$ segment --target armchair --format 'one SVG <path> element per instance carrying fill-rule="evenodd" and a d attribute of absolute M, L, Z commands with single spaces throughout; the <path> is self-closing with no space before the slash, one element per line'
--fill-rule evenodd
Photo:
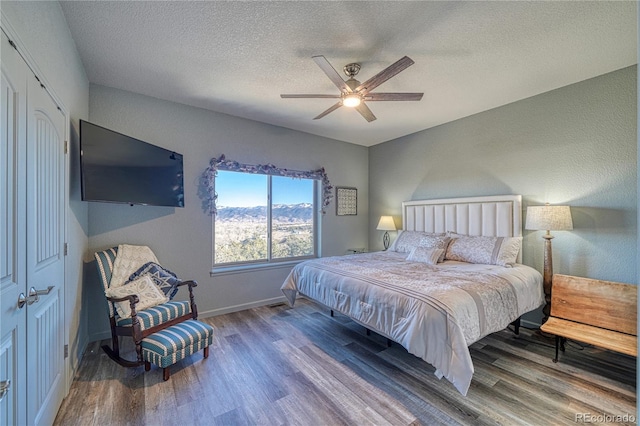
<path fill-rule="evenodd" d="M 168 380 L 170 374 L 168 366 L 199 350 L 204 348 L 204 357 L 208 358 L 208 348 L 212 341 L 213 328 L 207 324 L 197 321 L 198 312 L 192 289 L 198 285 L 194 280 L 181 281 L 176 278 L 172 280 L 168 294 L 163 294 L 148 276 L 141 275 L 140 286 L 133 285 L 136 281 L 115 287 L 112 282 L 118 251 L 127 246 L 119 246 L 95 253 L 100 280 L 103 285 L 108 306 L 111 335 L 111 347 L 103 344 L 102 349 L 112 360 L 125 367 L 136 367 L 144 364 L 148 372 L 151 361 L 164 369 L 164 380 Z M 119 337 L 129 337 L 133 339 L 136 351 L 136 359 L 124 359 L 120 353 Z M 189 301 L 174 301 L 169 299 L 184 285 L 189 291 Z M 183 337 L 176 338 L 176 342 L 166 341 L 179 334 Z M 161 339 L 165 345 L 158 345 Z M 141 297 L 146 299 L 141 304 Z M 150 298 L 149 293 L 157 299 Z"/>

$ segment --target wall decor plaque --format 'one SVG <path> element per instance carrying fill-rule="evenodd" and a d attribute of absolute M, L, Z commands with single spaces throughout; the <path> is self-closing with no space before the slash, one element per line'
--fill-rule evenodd
<path fill-rule="evenodd" d="M 336 187 L 336 215 L 340 216 L 347 215 L 357 215 L 357 189 L 349 187 Z"/>

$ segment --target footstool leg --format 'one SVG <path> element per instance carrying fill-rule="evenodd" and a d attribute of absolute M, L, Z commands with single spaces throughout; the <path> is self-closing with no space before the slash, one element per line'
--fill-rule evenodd
<path fill-rule="evenodd" d="M 163 367 L 163 380 L 165 381 L 169 380 L 170 376 L 170 369 L 169 367 L 165 367 L 164 369 Z"/>
<path fill-rule="evenodd" d="M 145 371 L 150 371 L 151 367 L 151 365 L 149 361 L 145 361 L 144 365 L 145 367 Z"/>
<path fill-rule="evenodd" d="M 204 357 L 205 359 L 208 358 L 209 354 L 209 348 L 208 346 L 204 348 Z"/>

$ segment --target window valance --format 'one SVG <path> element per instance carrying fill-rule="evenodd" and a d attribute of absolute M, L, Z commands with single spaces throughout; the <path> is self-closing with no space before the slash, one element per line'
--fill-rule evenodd
<path fill-rule="evenodd" d="M 326 213 L 325 209 L 330 203 L 333 197 L 332 191 L 332 187 L 324 168 L 310 171 L 303 171 L 286 169 L 277 167 L 272 164 L 259 165 L 244 164 L 231 160 L 226 159 L 224 154 L 217 158 L 211 158 L 209 165 L 203 172 L 201 176 L 201 191 L 200 196 L 203 202 L 203 209 L 210 215 L 215 215 L 217 211 L 216 205 L 217 197 L 215 190 L 215 179 L 218 170 L 233 171 L 257 174 L 263 174 L 296 178 L 314 179 L 322 182 L 322 214 Z"/>

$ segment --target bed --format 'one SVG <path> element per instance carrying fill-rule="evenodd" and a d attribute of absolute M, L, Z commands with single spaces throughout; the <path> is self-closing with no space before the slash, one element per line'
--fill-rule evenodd
<path fill-rule="evenodd" d="M 410 352 L 434 366 L 436 376 L 448 379 L 461 394 L 467 395 L 474 370 L 468 346 L 489 334 L 505 328 L 525 313 L 540 307 L 544 302 L 541 273 L 521 263 L 521 211 L 521 195 L 410 201 L 402 204 L 403 228 L 388 251 L 321 258 L 302 262 L 294 267 L 281 288 L 291 307 L 299 293 L 347 316 L 366 327 L 400 344 Z"/>

